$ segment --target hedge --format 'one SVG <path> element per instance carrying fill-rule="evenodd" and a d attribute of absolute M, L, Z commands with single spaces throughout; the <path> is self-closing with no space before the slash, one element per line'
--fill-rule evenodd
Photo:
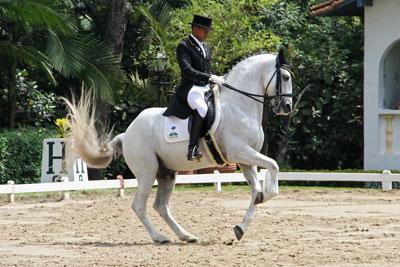
<path fill-rule="evenodd" d="M 44 128 L 38 128 L 28 127 L 9 130 L 5 129 L 0 130 L 0 184 L 6 184 L 8 180 L 14 180 L 16 184 L 36 183 L 40 183 L 42 156 L 42 147 L 43 139 L 48 138 L 56 137 L 56 129 L 52 130 Z M 111 165 L 103 171 L 103 175 L 108 178 L 114 178 L 118 174 L 123 174 L 125 178 L 132 178 L 133 175 L 128 168 L 122 158 L 113 161 Z"/>
<path fill-rule="evenodd" d="M 56 131 L 42 128 L 17 128 L 19 129 L 5 130 L 0 131 L 0 184 L 7 183 L 8 180 L 14 180 L 16 184 L 27 183 L 33 183 L 40 182 L 42 150 L 42 143 L 45 138 L 54 137 Z"/>

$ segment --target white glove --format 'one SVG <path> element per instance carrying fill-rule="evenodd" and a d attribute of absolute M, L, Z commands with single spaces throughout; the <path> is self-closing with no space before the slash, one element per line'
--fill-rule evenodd
<path fill-rule="evenodd" d="M 209 81 L 218 85 L 218 86 L 222 86 L 222 85 L 225 81 L 225 80 L 223 76 L 211 75 L 209 79 Z"/>

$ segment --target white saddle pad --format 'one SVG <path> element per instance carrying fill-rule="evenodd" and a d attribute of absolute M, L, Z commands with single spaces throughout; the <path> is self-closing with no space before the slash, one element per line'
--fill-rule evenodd
<path fill-rule="evenodd" d="M 184 120 L 176 117 L 174 116 L 164 117 L 165 122 L 164 125 L 164 135 L 166 142 L 180 142 L 189 140 L 188 122 L 189 120 L 188 118 Z"/>
<path fill-rule="evenodd" d="M 189 119 L 180 119 L 174 116 L 164 117 L 164 138 L 166 142 L 170 143 L 188 141 L 190 137 L 188 129 L 188 123 Z M 215 118 L 214 122 L 209 131 L 209 132 L 214 133 L 216 129 L 219 124 L 220 118 L 220 112 L 221 106 L 219 100 L 219 89 L 217 85 L 213 89 L 214 93 L 215 109 Z"/>

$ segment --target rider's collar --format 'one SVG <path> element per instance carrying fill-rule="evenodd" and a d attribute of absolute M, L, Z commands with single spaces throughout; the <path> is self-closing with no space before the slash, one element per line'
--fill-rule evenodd
<path fill-rule="evenodd" d="M 203 46 L 203 42 L 201 42 L 192 34 L 189 35 L 197 42 L 197 43 L 201 48 Z"/>

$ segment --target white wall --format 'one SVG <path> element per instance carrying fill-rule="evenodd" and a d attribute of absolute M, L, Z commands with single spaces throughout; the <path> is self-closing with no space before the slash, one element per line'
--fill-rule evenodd
<path fill-rule="evenodd" d="M 396 43 L 400 38 L 400 0 L 374 0 L 373 5 L 365 7 L 365 45 L 364 84 L 364 169 L 400 169 L 400 111 L 392 111 L 383 109 L 383 99 L 385 95 L 383 88 L 383 76 L 384 62 L 383 58 Z M 386 121 L 384 118 L 384 114 L 394 115 L 393 126 L 393 154 L 387 154 L 386 145 Z"/>

